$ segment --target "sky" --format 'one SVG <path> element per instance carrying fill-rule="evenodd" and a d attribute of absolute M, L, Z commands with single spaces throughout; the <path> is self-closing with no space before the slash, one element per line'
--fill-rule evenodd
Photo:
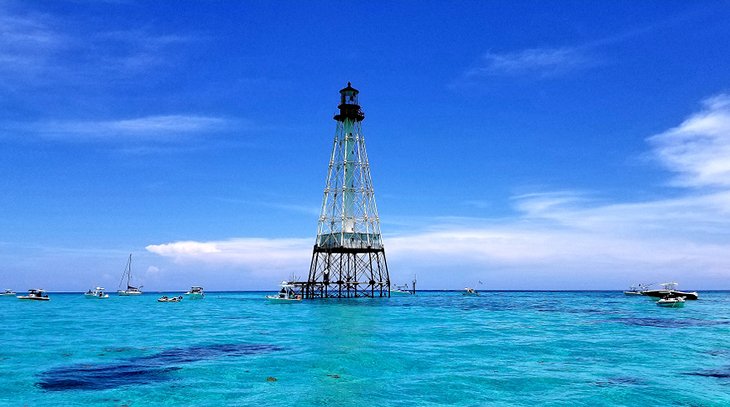
<path fill-rule="evenodd" d="M 402 284 L 417 276 L 419 289 L 621 289 L 636 283 L 676 281 L 685 289 L 730 289 L 730 3 L 722 1 L 449 1 L 268 2 L 264 1 L 0 1 L 0 286 L 17 289 L 82 290 L 99 285 L 116 290 L 130 252 L 135 283 L 147 290 L 180 290 L 199 284 L 210 290 L 274 290 L 282 279 L 307 276 L 335 125 L 338 91 L 351 80 L 366 116 L 363 127 L 392 282 Z"/>

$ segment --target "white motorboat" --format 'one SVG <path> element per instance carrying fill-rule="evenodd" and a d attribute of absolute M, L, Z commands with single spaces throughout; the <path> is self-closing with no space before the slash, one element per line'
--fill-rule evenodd
<path fill-rule="evenodd" d="M 403 285 L 395 285 L 390 289 L 391 296 L 406 295 L 412 295 L 413 291 L 408 287 L 408 283 Z"/>
<path fill-rule="evenodd" d="M 286 281 L 281 282 L 281 288 L 279 292 L 275 295 L 266 296 L 267 299 L 272 302 L 286 302 L 301 301 L 302 299 L 301 295 L 297 294 L 293 291 L 294 286 Z"/>
<path fill-rule="evenodd" d="M 632 285 L 629 289 L 628 291 L 624 291 L 624 295 L 631 296 L 640 296 L 644 295 L 644 291 L 648 290 L 648 285 L 640 284 L 636 284 L 638 285 Z"/>
<path fill-rule="evenodd" d="M 190 290 L 184 294 L 191 300 L 198 299 L 203 299 L 205 296 L 204 292 L 203 287 L 199 286 L 192 286 Z"/>
<path fill-rule="evenodd" d="M 119 296 L 133 296 L 142 295 L 141 290 L 142 286 L 137 287 L 130 285 L 131 279 L 131 266 L 132 254 L 130 254 L 124 271 L 121 278 L 119 288 L 120 288 L 117 292 Z M 123 283 L 125 279 L 126 276 L 126 289 L 121 289 Z"/>
<path fill-rule="evenodd" d="M 9 289 L 5 289 L 1 294 L 0 292 L 0 297 L 15 297 L 17 294 L 13 290 Z"/>
<path fill-rule="evenodd" d="M 109 294 L 105 293 L 105 289 L 102 287 L 97 287 L 94 289 L 89 289 L 84 295 L 86 299 L 104 299 L 109 298 Z"/>
<path fill-rule="evenodd" d="M 162 296 L 156 301 L 161 302 L 180 302 L 183 300 L 183 296 L 179 296 L 175 297 L 176 296 L 170 297 L 166 296 Z"/>
<path fill-rule="evenodd" d="M 477 296 L 480 294 L 475 290 L 477 289 L 466 287 L 468 288 L 465 288 L 463 293 L 462 294 L 462 295 L 467 296 Z"/>
<path fill-rule="evenodd" d="M 410 288 L 407 283 L 402 285 L 392 285 L 390 292 L 391 296 L 396 295 L 394 296 L 407 295 L 414 295 L 416 292 L 416 284 L 417 282 L 415 274 Z"/>
<path fill-rule="evenodd" d="M 29 289 L 27 295 L 23 296 L 17 296 L 18 299 L 23 300 L 49 301 L 50 299 L 49 297 L 43 289 Z"/>
<path fill-rule="evenodd" d="M 665 297 L 658 300 L 657 303 L 658 306 L 663 307 L 679 308 L 684 307 L 685 303 L 685 298 L 680 296 L 681 297 L 674 297 L 668 296 L 670 297 Z"/>
<path fill-rule="evenodd" d="M 683 297 L 687 300 L 697 300 L 699 296 L 696 291 L 692 292 L 687 292 L 676 290 L 678 283 L 675 282 L 661 283 L 662 289 L 648 290 L 642 291 L 642 295 L 646 296 L 662 298 L 667 297 Z"/>

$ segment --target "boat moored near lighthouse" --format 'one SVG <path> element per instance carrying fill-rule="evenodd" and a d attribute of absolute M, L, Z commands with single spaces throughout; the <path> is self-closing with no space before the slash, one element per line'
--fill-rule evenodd
<path fill-rule="evenodd" d="M 204 292 L 203 287 L 199 286 L 192 286 L 190 290 L 184 294 L 191 300 L 196 299 L 202 299 L 206 296 Z"/>
<path fill-rule="evenodd" d="M 109 294 L 105 293 L 105 289 L 102 287 L 97 287 L 94 289 L 89 289 L 84 295 L 86 299 L 104 299 L 109 298 Z"/>
<path fill-rule="evenodd" d="M 26 300 L 45 301 L 49 301 L 50 299 L 48 295 L 43 289 L 29 289 L 27 295 L 23 296 L 16 297 L 21 300 Z"/>
<path fill-rule="evenodd" d="M 642 295 L 652 297 L 664 298 L 667 297 L 684 297 L 685 300 L 696 300 L 700 297 L 696 291 L 691 292 L 687 292 L 676 290 L 678 283 L 672 282 L 659 284 L 663 287 L 660 289 L 650 290 L 646 290 L 642 291 Z"/>
<path fill-rule="evenodd" d="M 294 289 L 294 285 L 284 280 L 281 284 L 281 288 L 277 295 L 271 295 L 265 297 L 271 302 L 288 302 L 301 301 L 303 296 L 295 293 Z"/>
<path fill-rule="evenodd" d="M 141 290 L 142 286 L 137 287 L 130 285 L 131 281 L 131 266 L 132 254 L 130 254 L 124 271 L 121 278 L 119 290 L 117 292 L 119 296 L 136 296 L 142 294 Z M 126 289 L 122 289 L 122 284 L 126 278 Z"/>
<path fill-rule="evenodd" d="M 16 292 L 11 289 L 5 289 L 1 294 L 0 292 L 0 297 L 14 297 L 16 296 Z"/>

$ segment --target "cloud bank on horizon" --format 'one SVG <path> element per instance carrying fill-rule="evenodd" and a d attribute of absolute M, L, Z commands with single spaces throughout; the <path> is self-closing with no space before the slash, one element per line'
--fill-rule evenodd
<path fill-rule="evenodd" d="M 571 279 L 574 287 L 599 288 L 623 286 L 639 276 L 645 280 L 680 279 L 686 286 L 706 281 L 717 282 L 730 277 L 730 176 L 730 94 L 721 94 L 703 101 L 702 109 L 673 128 L 647 138 L 653 159 L 673 173 L 671 185 L 687 188 L 679 197 L 635 202 L 606 202 L 595 198 L 600 192 L 585 193 L 569 191 L 525 194 L 513 198 L 515 215 L 508 219 L 452 219 L 448 222 L 433 223 L 415 231 L 384 236 L 393 280 L 406 279 L 417 273 L 427 288 L 460 288 L 464 281 L 486 280 L 496 288 L 557 288 L 567 279 Z M 306 270 L 314 237 L 270 239 L 248 237 L 203 242 L 187 241 L 152 244 L 146 247 L 149 252 L 171 259 L 177 264 L 214 265 L 218 267 L 234 267 L 253 274 L 283 277 Z M 450 279 L 455 286 L 443 287 L 440 269 L 463 265 L 463 273 Z M 547 273 L 555 278 L 555 286 L 530 287 L 530 278 L 539 273 Z M 606 278 L 596 287 L 596 274 Z"/>

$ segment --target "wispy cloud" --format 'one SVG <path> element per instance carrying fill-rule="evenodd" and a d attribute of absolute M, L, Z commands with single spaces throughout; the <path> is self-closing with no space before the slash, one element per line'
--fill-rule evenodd
<path fill-rule="evenodd" d="M 234 129 L 243 129 L 251 124 L 244 121 L 215 117 L 192 115 L 161 115 L 136 118 L 104 121 L 50 121 L 27 124 L 17 124 L 8 129 L 8 133 L 28 135 L 61 141 L 74 142 L 128 142 L 132 141 L 147 142 L 161 142 L 165 143 L 182 141 L 201 134 L 222 132 Z"/>
<path fill-rule="evenodd" d="M 309 206 L 298 204 L 275 202 L 263 199 L 253 200 L 248 200 L 225 198 L 217 198 L 219 201 L 229 203 L 261 206 L 269 208 L 273 208 L 285 211 L 300 213 L 317 217 L 320 213 L 321 208 L 314 206 Z M 285 200 L 290 199 L 290 197 L 281 197 L 278 199 Z"/>
<path fill-rule="evenodd" d="M 92 57 L 111 69 L 129 72 L 138 72 L 170 63 L 172 55 L 170 51 L 175 47 L 200 40 L 201 37 L 195 37 L 172 34 L 156 34 L 138 29 L 126 31 L 117 31 L 102 33 L 95 42 L 90 44 L 89 51 Z"/>
<path fill-rule="evenodd" d="M 515 76 L 532 75 L 538 77 L 547 77 L 554 76 L 595 65 L 598 61 L 583 49 L 567 47 L 558 48 L 531 48 L 514 52 L 500 53 L 488 52 L 484 54 L 476 65 L 465 72 L 463 76 L 466 80 L 495 76 Z"/>
<path fill-rule="evenodd" d="M 0 3 L 0 72 L 7 78 L 36 86 L 62 78 L 67 81 L 109 80 L 109 74 L 124 75 L 137 74 L 172 63 L 177 59 L 174 50 L 183 45 L 198 40 L 203 37 L 184 36 L 173 33 L 158 33 L 144 28 L 132 28 L 128 30 L 81 32 L 68 26 L 68 22 L 50 14 L 39 13 L 21 6 L 12 9 L 5 3 Z"/>
<path fill-rule="evenodd" d="M 730 94 L 721 94 L 704 101 L 702 110 L 690 117 L 678 126 L 656 135 L 649 139 L 655 150 L 655 155 L 664 166 L 678 174 L 674 181 L 678 185 L 696 187 L 710 186 L 717 187 L 730 187 Z"/>
<path fill-rule="evenodd" d="M 0 72 L 19 72 L 32 73 L 43 67 L 54 54 L 66 48 L 70 39 L 53 29 L 49 24 L 47 16 L 36 14 L 23 15 L 11 14 L 0 3 Z"/>
<path fill-rule="evenodd" d="M 552 78 L 600 65 L 605 62 L 599 51 L 600 48 L 616 44 L 659 30 L 672 28 L 691 20 L 704 17 L 710 13 L 707 7 L 699 7 L 693 10 L 686 10 L 681 14 L 658 21 L 654 21 L 603 37 L 585 41 L 580 43 L 558 46 L 552 46 L 532 47 L 501 52 L 488 51 L 482 55 L 477 62 L 463 72 L 451 86 L 455 87 L 483 82 L 490 78 L 499 77 Z"/>

